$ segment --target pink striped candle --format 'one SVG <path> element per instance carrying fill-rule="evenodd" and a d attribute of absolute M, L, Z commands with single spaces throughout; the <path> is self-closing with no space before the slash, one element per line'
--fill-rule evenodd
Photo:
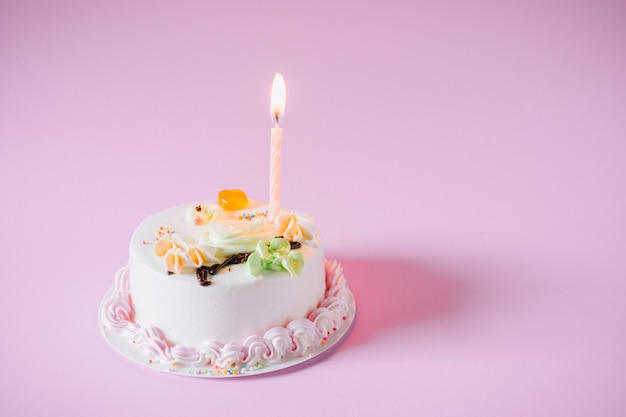
<path fill-rule="evenodd" d="M 286 90 L 284 78 L 279 72 L 274 77 L 272 87 L 270 111 L 272 116 L 275 120 L 275 127 L 271 129 L 270 177 L 270 187 L 268 217 L 269 222 L 273 222 L 280 212 L 280 190 L 282 147 L 282 128 L 279 127 L 279 119 L 283 116 L 284 112 L 286 96 Z"/>

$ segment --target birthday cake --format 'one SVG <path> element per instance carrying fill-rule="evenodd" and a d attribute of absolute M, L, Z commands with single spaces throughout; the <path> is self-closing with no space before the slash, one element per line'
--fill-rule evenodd
<path fill-rule="evenodd" d="M 320 352 L 335 332 L 344 332 L 353 318 L 354 304 L 339 264 L 325 259 L 322 238 L 311 217 L 304 213 L 281 210 L 274 219 L 268 219 L 268 204 L 249 200 L 241 190 L 223 190 L 215 202 L 204 202 L 170 208 L 147 217 L 137 228 L 131 238 L 128 265 L 116 273 L 115 286 L 101 308 L 103 331 L 125 339 L 129 345 L 141 352 L 148 364 L 166 364 L 172 368 L 214 375 L 240 375 L 257 371 L 268 366 Z"/>

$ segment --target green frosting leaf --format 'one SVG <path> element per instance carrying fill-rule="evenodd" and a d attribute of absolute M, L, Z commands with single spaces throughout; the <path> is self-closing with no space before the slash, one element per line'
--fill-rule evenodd
<path fill-rule="evenodd" d="M 269 246 L 262 241 L 259 241 L 254 252 L 249 255 L 247 262 L 248 272 L 252 275 L 257 276 L 261 274 L 263 270 L 274 271 L 286 270 L 292 276 L 296 276 L 300 274 L 304 264 L 304 260 L 302 254 L 298 252 L 291 251 L 291 245 L 285 238 L 275 238 L 270 241 Z"/>

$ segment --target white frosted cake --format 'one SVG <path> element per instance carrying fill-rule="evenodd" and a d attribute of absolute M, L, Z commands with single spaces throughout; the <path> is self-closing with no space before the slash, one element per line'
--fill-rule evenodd
<path fill-rule="evenodd" d="M 172 367 L 191 367 L 196 372 L 233 375 L 247 373 L 293 358 L 302 358 L 323 347 L 332 334 L 345 328 L 354 311 L 351 307 L 352 298 L 338 263 L 325 260 L 322 239 L 310 216 L 297 212 L 283 211 L 271 222 L 267 217 L 267 204 L 249 200 L 240 190 L 224 190 L 217 201 L 174 207 L 149 216 L 136 229 L 131 239 L 128 266 L 118 272 L 114 289 L 101 312 L 105 330 L 123 336 L 144 354 L 148 363 L 165 363 Z"/>

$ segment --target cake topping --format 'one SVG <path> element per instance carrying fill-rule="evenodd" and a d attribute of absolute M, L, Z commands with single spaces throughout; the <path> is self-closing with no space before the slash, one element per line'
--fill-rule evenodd
<path fill-rule="evenodd" d="M 175 233 L 170 227 L 166 226 L 160 226 L 156 233 L 156 240 L 158 241 L 162 239 L 171 239 L 171 234 Z"/>
<path fill-rule="evenodd" d="M 161 226 L 157 232 L 157 239 L 153 247 L 154 254 L 162 260 L 168 274 L 181 274 L 194 270 L 201 285 L 211 285 L 209 275 L 214 275 L 226 266 L 248 262 L 247 272 L 254 276 L 259 276 L 264 271 L 286 271 L 292 276 L 299 275 L 304 263 L 302 255 L 290 251 L 300 247 L 301 243 L 313 241 L 316 237 L 316 230 L 311 217 L 306 214 L 298 212 L 283 212 L 272 222 L 268 221 L 264 207 L 256 202 L 251 206 L 249 212 L 239 210 L 232 212 L 235 207 L 240 208 L 249 204 L 246 194 L 240 190 L 221 190 L 219 204 L 211 203 L 203 203 L 187 207 L 185 214 L 186 219 L 198 227 L 197 232 L 190 230 L 191 236 L 183 236 L 169 227 Z"/>
<path fill-rule="evenodd" d="M 154 252 L 156 256 L 160 257 L 165 256 L 166 253 L 171 249 L 177 245 L 171 240 L 164 239 L 166 240 L 159 240 L 155 243 L 154 248 Z"/>
<path fill-rule="evenodd" d="M 196 206 L 188 208 L 186 211 L 185 216 L 188 221 L 193 223 L 197 226 L 201 226 L 217 220 L 222 212 L 222 208 L 218 205 L 212 204 L 200 204 Z"/>
<path fill-rule="evenodd" d="M 231 256 L 221 263 L 213 265 L 209 267 L 205 266 L 200 266 L 196 272 L 196 275 L 206 275 L 206 273 L 213 275 L 217 274 L 221 270 L 226 267 L 230 265 L 240 264 L 246 262 L 250 253 L 239 253 Z"/>
<path fill-rule="evenodd" d="M 182 273 L 186 270 L 193 268 L 197 268 L 207 263 L 216 262 L 217 258 L 212 254 L 212 248 L 206 246 L 189 244 L 183 241 L 164 239 L 156 242 L 154 246 L 154 252 L 157 257 L 162 257 L 166 270 L 170 273 L 178 274 Z"/>
<path fill-rule="evenodd" d="M 275 235 L 274 228 L 265 222 L 262 216 L 250 221 L 230 220 L 208 223 L 206 231 L 200 239 L 200 243 L 218 248 L 217 255 L 226 257 L 237 253 L 253 251 L 260 240 L 269 243 Z"/>
<path fill-rule="evenodd" d="M 245 252 L 247 253 L 241 253 L 235 254 L 227 258 L 224 262 L 208 266 L 199 266 L 196 271 L 196 276 L 201 286 L 207 286 L 213 284 L 209 276 L 215 275 L 227 266 L 245 263 L 248 259 L 251 253 Z M 291 250 L 299 249 L 302 245 L 298 242 L 288 242 Z M 283 239 L 280 237 L 276 239 Z"/>
<path fill-rule="evenodd" d="M 209 270 L 210 268 L 205 266 L 201 266 L 201 267 L 197 269 L 196 274 L 198 281 L 201 286 L 208 286 L 212 284 L 212 280 L 210 278 L 210 274 Z"/>
<path fill-rule="evenodd" d="M 167 271 L 172 273 L 179 274 L 183 272 L 185 261 L 183 254 L 183 250 L 179 247 L 174 247 L 167 251 L 164 257 L 164 260 Z"/>
<path fill-rule="evenodd" d="M 232 190 L 221 190 L 218 194 L 218 204 L 225 210 L 230 211 L 241 210 L 247 208 L 249 204 L 248 198 L 244 191 L 237 189 Z"/>
<path fill-rule="evenodd" d="M 199 267 L 206 263 L 211 261 L 215 261 L 215 258 L 207 251 L 194 246 L 190 246 L 186 254 L 187 258 L 191 262 L 194 267 Z"/>
<path fill-rule="evenodd" d="M 255 251 L 249 255 L 247 262 L 248 272 L 252 275 L 256 276 L 261 275 L 263 270 L 272 271 L 277 271 L 286 270 L 292 276 L 299 275 L 302 269 L 304 261 L 301 253 L 292 251 L 290 242 L 283 238 L 273 238 L 268 246 L 262 241 L 258 242 Z"/>
<path fill-rule="evenodd" d="M 246 220 L 250 221 L 256 218 L 261 217 L 267 216 L 268 213 L 266 209 L 265 211 L 260 211 L 248 213 L 248 212 L 241 212 L 238 218 L 240 220 Z"/>
<path fill-rule="evenodd" d="M 310 216 L 304 213 L 296 212 L 283 212 L 274 220 L 279 234 L 289 241 L 302 242 L 315 239 L 315 228 L 313 220 Z"/>

